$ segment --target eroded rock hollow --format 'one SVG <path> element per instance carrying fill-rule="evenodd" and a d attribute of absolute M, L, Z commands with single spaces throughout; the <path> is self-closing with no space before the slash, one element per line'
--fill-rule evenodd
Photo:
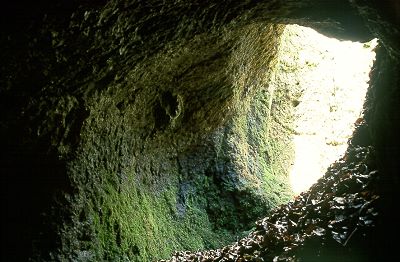
<path fill-rule="evenodd" d="M 328 36 L 362 42 L 377 38 L 380 42 L 372 72 L 364 116 L 351 140 L 348 163 L 364 164 L 367 154 L 370 166 L 380 174 L 372 180 L 374 196 L 379 194 L 378 215 L 375 219 L 373 229 L 362 231 L 365 237 L 358 237 L 357 254 L 347 248 L 344 257 L 356 258 L 360 250 L 374 244 L 363 258 L 390 257 L 396 244 L 386 239 L 385 232 L 398 220 L 393 211 L 397 205 L 399 142 L 399 16 L 399 4 L 395 1 L 319 1 L 315 0 L 291 1 L 159 1 L 112 0 L 108 1 L 40 1 L 36 3 L 17 1 L 5 7 L 1 18 L 0 119 L 2 202 L 2 261 L 23 261 L 29 258 L 34 261 L 148 261 L 170 258 L 175 250 L 199 250 L 220 248 L 246 236 L 256 220 L 264 217 L 281 204 L 287 203 L 293 196 L 288 183 L 286 162 L 293 157 L 287 132 L 280 124 L 288 121 L 283 113 L 277 119 L 270 116 L 279 109 L 292 105 L 293 101 L 277 98 L 268 83 L 276 61 L 279 39 L 285 24 L 297 24 L 311 27 Z M 278 256 L 283 247 L 271 245 L 275 251 L 267 254 L 264 244 L 252 249 L 252 257 L 242 255 L 239 261 L 260 261 Z M 288 254 L 281 259 L 316 259 L 333 254 L 328 252 L 310 253 L 307 245 L 301 252 Z M 300 208 L 308 204 L 307 198 L 282 208 Z M 327 192 L 329 175 L 325 184 L 312 190 Z M 181 255 L 180 260 L 196 260 L 196 255 Z M 325 236 L 323 229 L 314 228 L 318 237 Z M 237 253 L 225 259 L 236 261 L 241 255 Z M 265 223 L 258 222 L 255 228 L 261 232 Z M 346 249 L 347 242 L 339 243 Z M 326 210 L 318 216 L 330 213 Z"/>

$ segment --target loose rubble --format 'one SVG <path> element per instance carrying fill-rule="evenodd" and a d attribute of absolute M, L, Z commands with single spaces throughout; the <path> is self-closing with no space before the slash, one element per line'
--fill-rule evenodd
<path fill-rule="evenodd" d="M 323 177 L 307 191 L 302 193 L 293 200 L 273 211 L 270 216 L 256 222 L 256 229 L 246 237 L 233 244 L 220 249 L 197 252 L 184 251 L 175 253 L 170 260 L 161 260 L 165 262 L 186 261 L 310 261 L 304 258 L 307 250 L 311 248 L 314 256 L 323 256 L 326 250 L 336 250 L 346 254 L 346 250 L 366 234 L 375 226 L 378 215 L 378 204 L 380 197 L 375 187 L 377 179 L 379 179 L 378 172 L 375 167 L 372 147 L 362 147 L 354 146 L 349 148 L 343 158 L 331 165 L 324 177 Z"/>

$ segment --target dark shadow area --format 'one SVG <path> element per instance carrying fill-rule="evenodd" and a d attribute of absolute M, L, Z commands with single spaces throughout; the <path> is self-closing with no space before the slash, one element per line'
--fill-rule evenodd
<path fill-rule="evenodd" d="M 65 173 L 65 163 L 57 159 L 56 155 L 48 151 L 48 146 L 41 145 L 23 144 L 17 143 L 24 137 L 13 129 L 14 135 L 9 134 L 2 138 L 1 160 L 0 165 L 2 191 L 2 205 L 4 209 L 2 213 L 2 242 L 7 244 L 2 246 L 2 261 L 26 261 L 28 257 L 36 256 L 38 250 L 54 250 L 59 244 L 59 237 L 56 230 L 62 221 L 68 218 L 68 211 L 64 208 L 68 205 L 64 195 L 71 192 L 70 185 Z"/>
<path fill-rule="evenodd" d="M 37 42 L 33 42 L 42 25 L 47 22 L 46 18 L 57 15 L 59 21 L 53 26 L 65 26 L 66 20 L 77 7 L 77 1 L 17 1 L 2 2 L 0 25 L 1 33 L 0 40 L 2 49 L 1 60 L 7 62 L 1 67 L 0 92 L 0 108 L 2 115 L 0 122 L 0 146 L 1 202 L 3 207 L 2 216 L 2 238 L 1 255 L 2 261 L 28 261 L 29 257 L 37 260 L 50 259 L 46 257 L 36 257 L 44 250 L 49 251 L 59 247 L 59 237 L 56 230 L 68 217 L 66 194 L 71 194 L 71 186 L 65 172 L 65 164 L 55 152 L 50 143 L 48 137 L 32 137 L 31 131 L 38 126 L 33 126 L 32 117 L 23 114 L 43 86 L 49 79 L 44 70 L 48 65 L 44 64 L 41 56 L 35 53 L 36 48 L 48 51 L 51 47 L 51 39 L 44 37 L 37 37 Z M 79 126 L 74 126 L 71 131 L 71 135 L 76 137 Z M 48 63 L 52 63 L 53 56 L 45 58 Z"/>

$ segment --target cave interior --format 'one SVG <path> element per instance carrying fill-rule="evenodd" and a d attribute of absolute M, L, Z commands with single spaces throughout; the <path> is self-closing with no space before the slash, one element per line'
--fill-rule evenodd
<path fill-rule="evenodd" d="M 0 45 L 0 144 L 1 148 L 0 169 L 2 191 L 2 261 L 151 261 L 163 259 L 170 261 L 392 261 L 398 254 L 398 190 L 399 186 L 400 22 L 400 3 L 395 0 L 256 0 L 240 1 L 120 0 L 28 1 L 18 0 L 2 5 Z M 276 79 L 280 37 L 286 24 L 309 27 L 328 37 L 364 43 L 376 38 L 378 42 L 362 117 L 358 119 L 345 156 L 333 164 L 324 177 L 307 191 L 294 197 L 288 179 L 288 163 L 293 157 L 290 139 L 290 113 L 294 105 L 287 89 L 267 84 Z"/>

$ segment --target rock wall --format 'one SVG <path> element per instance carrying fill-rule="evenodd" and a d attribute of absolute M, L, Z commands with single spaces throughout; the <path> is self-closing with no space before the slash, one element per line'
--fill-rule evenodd
<path fill-rule="evenodd" d="M 2 249 L 2 258 L 9 260 L 66 260 L 89 261 L 97 260 L 138 261 L 167 257 L 175 250 L 212 248 L 229 242 L 251 227 L 250 223 L 290 197 L 286 180 L 274 166 L 273 152 L 283 146 L 268 133 L 272 93 L 266 82 L 276 51 L 276 44 L 283 27 L 275 23 L 297 23 L 310 26 L 340 38 L 353 37 L 363 39 L 373 34 L 381 37 L 389 55 L 382 51 L 395 70 L 398 48 L 395 41 L 398 28 L 390 24 L 392 31 L 383 31 L 382 26 L 392 22 L 377 17 L 366 27 L 357 12 L 361 12 L 366 18 L 381 11 L 367 1 L 333 5 L 328 1 L 315 5 L 315 1 L 131 1 L 113 0 L 97 2 L 88 1 L 23 3 L 15 2 L 2 16 L 0 91 L 2 117 L 0 121 L 1 147 L 2 201 L 5 208 L 2 225 L 3 239 L 8 242 Z M 397 117 L 394 108 L 398 99 L 384 105 L 385 94 L 373 96 L 376 120 L 389 111 L 387 126 Z M 373 134 L 383 132 L 379 125 L 370 127 Z M 375 141 L 381 145 L 391 137 L 382 133 L 383 141 Z M 390 94 L 398 94 L 398 84 Z M 388 79 L 398 77 L 394 70 Z M 359 29 L 355 36 L 352 25 Z"/>

